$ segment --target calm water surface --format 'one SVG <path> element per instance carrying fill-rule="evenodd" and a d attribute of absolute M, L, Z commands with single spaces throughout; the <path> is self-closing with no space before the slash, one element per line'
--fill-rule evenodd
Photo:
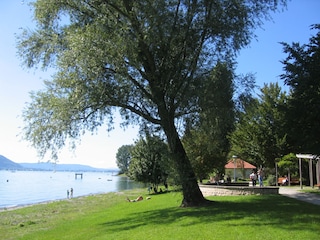
<path fill-rule="evenodd" d="M 83 172 L 83 176 L 82 180 L 79 176 L 75 180 L 75 172 L 60 172 L 38 171 L 0 171 L 0 209 L 4 208 L 37 203 L 67 198 L 67 190 L 73 189 L 73 197 L 77 197 L 92 194 L 111 192 L 115 192 L 144 186 L 128 179 L 127 177 L 113 176 L 111 172 Z"/>

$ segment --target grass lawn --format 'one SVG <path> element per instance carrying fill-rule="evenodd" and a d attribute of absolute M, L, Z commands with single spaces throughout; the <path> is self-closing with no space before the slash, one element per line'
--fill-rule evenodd
<path fill-rule="evenodd" d="M 262 240 L 273 239 L 319 239 L 320 231 L 320 207 L 278 195 L 208 197 L 216 202 L 211 206 L 196 208 L 179 208 L 182 197 L 180 192 L 173 192 L 151 196 L 151 200 L 144 200 L 140 202 L 125 202 L 126 197 L 134 198 L 141 194 L 146 197 L 146 190 L 139 189 L 122 193 L 112 193 L 85 197 L 55 202 L 47 204 L 41 204 L 14 210 L 0 212 L 0 233 L 1 239 L 86 239 L 137 239 L 141 240 L 148 239 L 185 239 L 257 239 Z"/>
<path fill-rule="evenodd" d="M 316 194 L 320 195 L 320 190 L 316 188 L 305 188 L 299 191 L 304 192 Z"/>

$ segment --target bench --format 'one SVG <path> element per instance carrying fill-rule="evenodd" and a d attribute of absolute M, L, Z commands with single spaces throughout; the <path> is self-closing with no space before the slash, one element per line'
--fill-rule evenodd
<path fill-rule="evenodd" d="M 294 185 L 298 185 L 300 182 L 299 178 L 292 178 L 290 182 L 290 183 Z"/>
<path fill-rule="evenodd" d="M 278 185 L 284 185 L 282 186 L 287 185 L 289 184 L 287 183 L 285 183 L 286 177 L 282 177 L 278 178 Z M 296 185 L 300 183 L 300 180 L 297 178 L 291 178 L 290 181 L 290 185 Z"/>
<path fill-rule="evenodd" d="M 320 184 L 316 184 L 315 186 L 314 184 L 314 187 L 318 187 L 319 190 L 320 188 Z"/>
<path fill-rule="evenodd" d="M 284 185 L 284 183 L 286 179 L 285 177 L 279 177 L 278 180 L 278 185 Z M 285 185 L 286 185 L 286 184 L 285 183 Z"/>

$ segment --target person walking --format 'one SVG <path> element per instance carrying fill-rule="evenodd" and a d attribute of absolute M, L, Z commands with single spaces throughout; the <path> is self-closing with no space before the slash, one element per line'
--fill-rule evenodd
<path fill-rule="evenodd" d="M 264 174 L 262 168 L 258 170 L 258 176 L 259 186 L 262 187 L 263 187 L 263 180 Z"/>
<path fill-rule="evenodd" d="M 73 198 L 73 188 L 71 188 L 70 191 L 70 198 Z"/>
<path fill-rule="evenodd" d="M 252 185 L 253 187 L 256 186 L 257 175 L 256 174 L 254 170 L 253 169 L 251 175 L 250 173 L 250 178 L 252 182 Z"/>

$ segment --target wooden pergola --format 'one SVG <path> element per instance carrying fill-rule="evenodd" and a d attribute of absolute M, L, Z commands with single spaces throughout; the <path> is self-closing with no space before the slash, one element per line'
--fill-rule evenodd
<path fill-rule="evenodd" d="M 314 185 L 313 180 L 313 160 L 316 160 L 316 174 L 317 186 L 320 182 L 320 165 L 319 156 L 310 154 L 296 154 L 296 156 L 299 160 L 299 172 L 300 182 L 300 186 L 301 190 L 303 188 L 302 183 L 302 176 L 301 163 L 301 159 L 309 159 L 309 173 L 310 185 L 313 189 Z"/>

